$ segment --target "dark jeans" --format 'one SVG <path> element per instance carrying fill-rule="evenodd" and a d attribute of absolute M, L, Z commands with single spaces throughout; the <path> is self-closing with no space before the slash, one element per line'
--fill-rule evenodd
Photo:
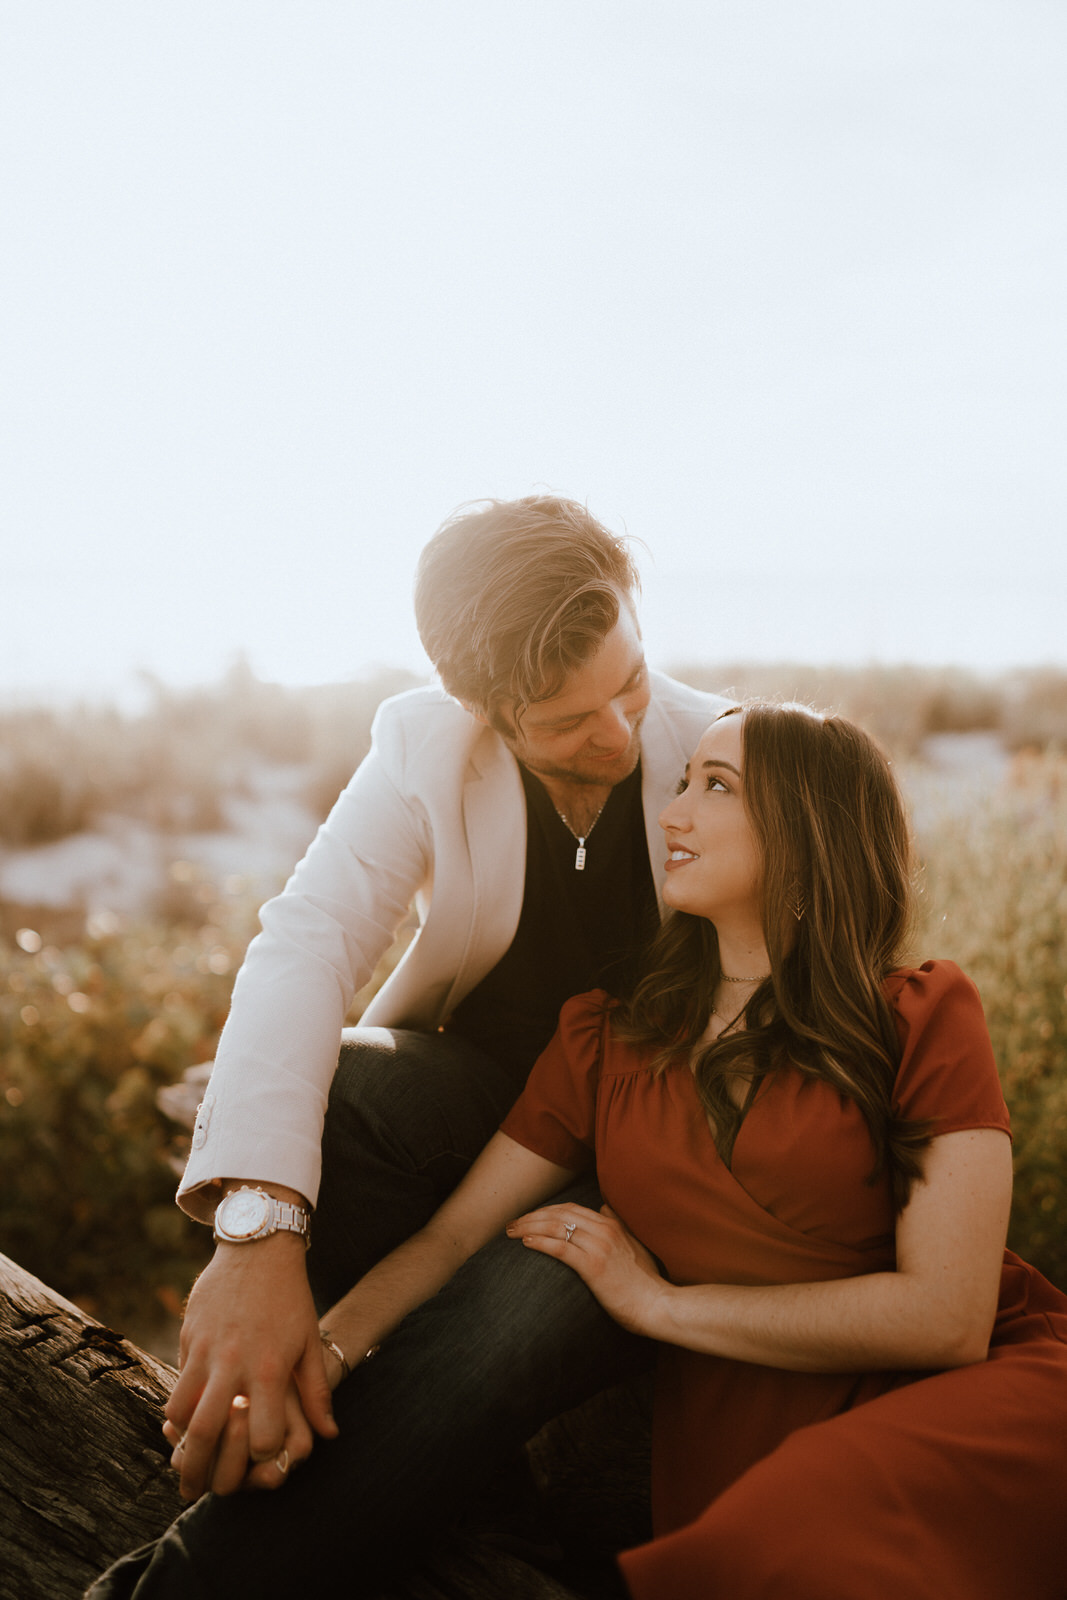
<path fill-rule="evenodd" d="M 404 1320 L 373 1360 L 358 1367 L 334 1394 L 340 1438 L 317 1442 L 312 1455 L 279 1491 L 203 1497 L 157 1543 L 116 1566 L 88 1592 L 93 1600 L 250 1597 L 326 1592 L 343 1572 L 346 1595 L 372 1595 L 468 1506 L 471 1498 L 548 1418 L 649 1365 L 651 1346 L 617 1328 L 570 1269 L 502 1236 L 477 1253 L 442 1290 Z M 447 1036 L 353 1029 L 346 1036 L 326 1121 L 323 1182 L 308 1265 L 320 1305 L 336 1299 L 382 1254 L 421 1225 L 455 1184 L 508 1110 L 521 1086 L 481 1053 Z M 600 1204 L 589 1179 L 565 1192 L 585 1204 Z"/>

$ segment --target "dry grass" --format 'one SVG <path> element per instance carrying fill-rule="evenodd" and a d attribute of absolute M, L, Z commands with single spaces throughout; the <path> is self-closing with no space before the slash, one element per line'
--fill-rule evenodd
<path fill-rule="evenodd" d="M 920 840 L 925 872 L 920 940 L 923 953 L 953 958 L 974 979 L 980 991 L 1013 1124 L 1016 1181 L 1011 1243 L 1059 1284 L 1067 1288 L 1067 759 L 1055 752 L 1015 758 L 1006 782 L 988 795 L 985 803 L 962 814 L 949 812 L 926 829 Z"/>
<path fill-rule="evenodd" d="M 305 795 L 316 814 L 323 817 L 369 746 L 371 722 L 380 700 L 417 682 L 409 673 L 384 673 L 371 680 L 294 690 L 259 682 L 245 668 L 237 668 L 216 688 L 177 693 L 154 683 L 150 708 L 134 717 L 103 707 L 78 707 L 70 711 L 22 710 L 0 714 L 0 841 L 14 847 L 46 843 L 89 828 L 103 815 L 133 817 L 163 831 L 211 831 L 224 826 L 223 802 L 227 795 L 244 793 L 249 763 L 258 761 L 305 769 Z"/>

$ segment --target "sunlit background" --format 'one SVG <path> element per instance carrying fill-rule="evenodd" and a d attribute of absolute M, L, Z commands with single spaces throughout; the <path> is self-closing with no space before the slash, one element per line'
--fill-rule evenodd
<path fill-rule="evenodd" d="M 141 669 L 176 685 L 213 681 L 243 652 L 258 676 L 291 684 L 350 678 L 381 662 L 426 671 L 409 610 L 416 553 L 442 517 L 463 500 L 552 488 L 641 539 L 649 654 L 658 665 L 705 659 L 956 662 L 980 668 L 1067 660 L 1064 417 L 1067 364 L 1067 8 L 1055 0 L 397 0 L 8 0 L 0 8 L 4 543 L 0 691 L 7 699 L 131 694 Z"/>
<path fill-rule="evenodd" d="M 441 519 L 463 501 L 548 489 L 578 498 L 640 545 L 650 659 L 707 688 L 794 694 L 855 716 L 885 744 L 908 797 L 922 863 L 915 953 L 955 959 L 979 984 L 1015 1129 L 1014 1247 L 1067 1288 L 1067 629 L 1064 434 L 1067 332 L 1067 4 L 1048 0 L 0 0 L 0 1239 L 11 1260 L 171 1361 L 181 1303 L 211 1241 L 172 1205 L 192 1115 L 259 905 L 283 883 L 364 753 L 379 699 L 429 673 L 410 616 L 415 558 Z"/>

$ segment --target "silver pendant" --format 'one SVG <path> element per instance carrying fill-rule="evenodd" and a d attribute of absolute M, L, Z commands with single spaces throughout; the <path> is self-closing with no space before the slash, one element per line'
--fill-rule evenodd
<path fill-rule="evenodd" d="M 584 870 L 587 852 L 586 851 L 584 837 L 578 840 L 578 847 L 576 851 L 574 867 L 576 871 L 580 871 Z"/>

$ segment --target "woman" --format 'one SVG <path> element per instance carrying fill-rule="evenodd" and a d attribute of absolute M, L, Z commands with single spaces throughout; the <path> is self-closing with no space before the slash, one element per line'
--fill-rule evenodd
<path fill-rule="evenodd" d="M 635 1600 L 752 1599 L 993 1600 L 1063 1596 L 1060 1525 L 1067 1475 L 1067 1299 L 1004 1248 L 1012 1182 L 1008 1122 L 977 993 L 952 963 L 899 966 L 908 908 L 908 840 L 902 807 L 884 758 L 858 728 L 800 707 L 754 704 L 723 715 L 702 737 L 676 798 L 660 818 L 669 852 L 668 917 L 638 988 L 624 1004 L 597 993 L 568 1002 L 555 1037 L 501 1131 L 430 1225 L 375 1268 L 323 1319 L 334 1383 L 505 1224 L 510 1238 L 575 1270 L 618 1323 L 660 1343 L 653 1445 L 654 1540 L 619 1561 Z M 544 1202 L 595 1159 L 604 1210 Z"/>
<path fill-rule="evenodd" d="M 1063 1596 L 1067 1579 L 1059 1529 L 1067 1478 L 1067 1299 L 1004 1248 L 1011 1187 L 1008 1122 L 976 991 L 951 963 L 898 967 L 907 909 L 907 835 L 900 802 L 883 757 L 857 728 L 792 707 L 755 706 L 717 721 L 700 742 L 679 797 L 662 816 L 671 863 L 665 899 L 682 915 L 664 925 L 658 960 L 629 1004 L 600 1019 L 588 1001 L 574 1001 L 505 1129 L 565 1166 L 592 1125 L 602 1191 L 666 1268 L 667 1278 L 618 1220 L 541 1208 L 511 1226 L 527 1243 L 569 1261 L 623 1324 L 662 1341 L 654 1441 L 654 1543 L 621 1559 L 635 1597 L 945 1597 Z"/>

